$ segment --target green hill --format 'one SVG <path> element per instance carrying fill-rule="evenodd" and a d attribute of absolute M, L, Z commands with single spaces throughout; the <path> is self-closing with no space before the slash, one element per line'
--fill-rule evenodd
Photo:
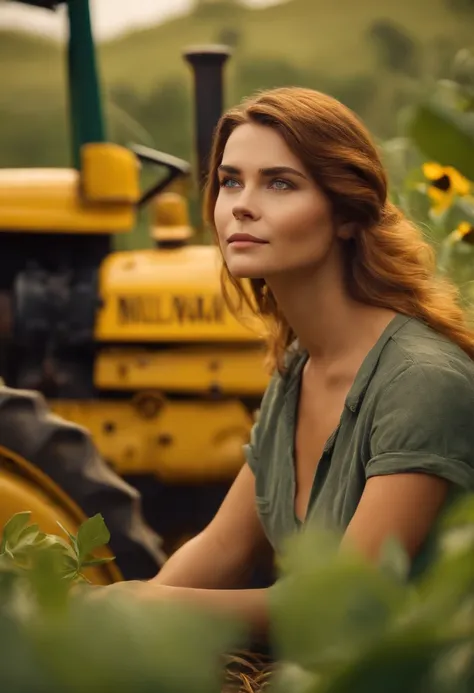
<path fill-rule="evenodd" d="M 399 25 L 424 44 L 439 39 L 452 40 L 461 43 L 472 40 L 472 27 L 446 8 L 446 0 L 340 0 L 330 3 L 326 0 L 293 0 L 279 5 L 258 9 L 241 9 L 216 12 L 214 18 L 210 13 L 200 19 L 192 14 L 105 44 L 101 51 L 104 75 L 109 80 L 133 83 L 137 89 L 150 89 L 156 80 L 175 74 L 184 75 L 185 71 L 180 58 L 182 46 L 218 40 L 222 33 L 230 29 L 243 32 L 238 51 L 239 58 L 284 57 L 299 67 L 319 70 L 336 75 L 357 73 L 373 66 L 374 57 L 365 36 L 374 20 L 383 18 Z"/>
<path fill-rule="evenodd" d="M 50 93 L 58 90 L 63 85 L 63 47 L 52 41 L 35 35 L 12 30 L 0 31 L 0 81 L 4 98 L 10 96 L 10 92 L 23 94 L 32 91 L 43 90 Z"/>
<path fill-rule="evenodd" d="M 413 90 L 412 76 L 418 79 L 442 71 L 445 60 L 456 48 L 472 42 L 471 24 L 461 15 L 449 10 L 446 0 L 301 0 L 292 0 L 282 4 L 261 9 L 237 8 L 224 3 L 101 44 L 98 51 L 111 137 L 118 141 L 140 140 L 182 156 L 190 156 L 191 138 L 191 82 L 189 71 L 182 58 L 182 49 L 193 44 L 228 41 L 235 45 L 234 56 L 227 71 L 227 100 L 232 103 L 253 89 L 287 83 L 300 83 L 331 92 L 360 113 L 376 133 L 382 136 L 392 135 L 395 125 L 394 115 Z M 64 78 L 63 48 L 54 42 L 10 31 L 0 32 L 0 120 L 0 165 L 53 165 L 65 163 L 68 157 Z"/>

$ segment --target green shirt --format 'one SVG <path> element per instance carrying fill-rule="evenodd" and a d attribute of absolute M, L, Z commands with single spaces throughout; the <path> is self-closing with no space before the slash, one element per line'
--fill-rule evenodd
<path fill-rule="evenodd" d="M 437 475 L 452 482 L 454 490 L 474 491 L 474 362 L 453 342 L 437 333 L 420 321 L 399 314 L 391 322 L 366 357 L 347 396 L 339 424 L 327 442 L 316 469 L 305 523 L 316 521 L 324 528 L 343 532 L 354 515 L 368 477 L 407 472 L 422 472 Z M 264 395 L 257 423 L 253 427 L 249 444 L 245 448 L 247 460 L 255 475 L 258 512 L 270 543 L 278 551 L 283 540 L 302 527 L 294 512 L 295 482 L 294 451 L 296 417 L 302 371 L 308 356 L 306 352 L 296 352 L 290 360 L 287 372 L 282 376 L 275 373 Z"/>

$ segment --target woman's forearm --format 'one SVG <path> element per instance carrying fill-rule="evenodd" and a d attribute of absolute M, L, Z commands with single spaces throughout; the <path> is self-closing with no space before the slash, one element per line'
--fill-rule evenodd
<path fill-rule="evenodd" d="M 249 560 L 247 555 L 242 555 L 233 547 L 221 547 L 209 532 L 204 532 L 191 539 L 174 553 L 168 560 L 157 575 L 151 581 L 154 585 L 209 589 L 234 588 L 244 585 L 247 577 L 252 568 L 252 564 Z"/>
<path fill-rule="evenodd" d="M 240 590 L 204 589 L 158 585 L 149 582 L 142 584 L 144 597 L 154 599 L 194 604 L 217 614 L 236 618 L 250 626 L 254 634 L 264 636 L 268 632 L 269 618 L 268 600 L 269 596 L 269 588 Z"/>

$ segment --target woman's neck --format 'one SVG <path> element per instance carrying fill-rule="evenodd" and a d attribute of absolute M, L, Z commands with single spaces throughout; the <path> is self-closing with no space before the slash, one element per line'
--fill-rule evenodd
<path fill-rule="evenodd" d="M 394 316 L 394 311 L 364 304 L 354 300 L 346 290 L 341 273 L 334 271 L 334 265 L 325 272 L 300 273 L 291 277 L 275 276 L 267 279 L 267 283 L 274 296 L 281 311 L 297 337 L 301 348 L 308 352 L 310 359 L 322 363 L 330 363 L 344 359 L 355 351 L 364 350 L 374 343 Z"/>

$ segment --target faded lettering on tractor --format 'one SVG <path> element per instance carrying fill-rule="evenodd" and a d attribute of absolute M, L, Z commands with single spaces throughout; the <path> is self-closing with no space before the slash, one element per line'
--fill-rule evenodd
<path fill-rule="evenodd" d="M 118 297 L 118 322 L 122 325 L 134 325 L 143 324 L 157 325 L 207 323 L 223 323 L 225 310 L 223 298 L 218 295 L 212 295 L 204 296 L 200 295 L 192 296 L 175 295 L 167 297 L 161 296 L 128 296 Z"/>

